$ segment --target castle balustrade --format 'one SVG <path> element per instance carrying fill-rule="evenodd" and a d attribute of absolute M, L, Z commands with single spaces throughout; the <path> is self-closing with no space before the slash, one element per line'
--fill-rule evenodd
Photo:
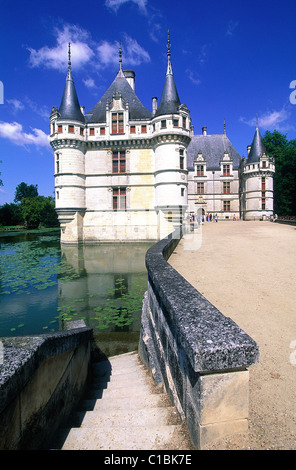
<path fill-rule="evenodd" d="M 144 296 L 139 351 L 140 358 L 149 368 L 157 385 L 165 388 L 182 419 L 186 421 L 195 449 L 203 449 L 217 439 L 238 432 L 245 432 L 248 428 L 249 402 L 249 366 L 259 361 L 259 348 L 255 341 L 251 338 L 234 322 L 230 318 L 226 317 L 166 262 L 182 238 L 182 233 L 177 231 L 154 245 L 146 253 L 146 263 L 148 274 L 148 290 Z"/>

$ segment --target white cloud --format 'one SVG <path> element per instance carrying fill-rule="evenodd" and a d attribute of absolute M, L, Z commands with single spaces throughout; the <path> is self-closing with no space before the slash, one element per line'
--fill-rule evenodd
<path fill-rule="evenodd" d="M 56 45 L 53 47 L 44 46 L 38 50 L 31 48 L 27 48 L 30 52 L 30 65 L 33 67 L 38 67 L 43 66 L 47 68 L 55 69 L 65 71 L 68 61 L 68 43 L 71 42 L 71 62 L 74 68 L 78 69 L 87 63 L 93 57 L 94 53 L 88 43 L 90 40 L 89 33 L 76 25 L 65 24 L 61 30 L 55 28 L 56 41 Z"/>
<path fill-rule="evenodd" d="M 0 138 L 5 138 L 9 140 L 13 143 L 20 146 L 34 145 L 37 147 L 46 147 L 50 148 L 49 140 L 48 135 L 44 133 L 41 129 L 34 128 L 32 133 L 26 133 L 23 129 L 22 125 L 17 122 L 12 122 L 12 123 L 0 121 Z"/>
<path fill-rule="evenodd" d="M 15 112 L 19 111 L 24 109 L 24 105 L 23 104 L 20 100 L 16 99 L 7 99 L 6 102 L 12 106 L 12 111 Z"/>
<path fill-rule="evenodd" d="M 119 47 L 118 43 L 115 43 L 111 44 L 110 42 L 106 41 L 102 41 L 100 45 L 97 48 L 101 65 L 106 66 L 107 66 L 111 64 L 119 63 Z"/>
<path fill-rule="evenodd" d="M 276 129 L 277 130 L 283 132 L 294 129 L 296 126 L 289 124 L 288 120 L 291 114 L 285 106 L 279 111 L 273 110 L 274 111 L 269 111 L 264 114 L 260 117 L 258 115 L 258 123 L 259 127 L 263 129 L 272 131 Z M 257 117 L 254 117 L 248 120 L 244 117 L 240 117 L 240 121 L 249 126 L 254 127 L 256 126 Z"/>
<path fill-rule="evenodd" d="M 139 8 L 140 12 L 146 15 L 147 13 L 146 4 L 147 6 L 147 0 L 106 0 L 105 3 L 106 6 L 115 12 L 117 12 L 119 8 L 123 5 L 127 3 L 132 3 L 136 4 Z"/>
<path fill-rule="evenodd" d="M 150 57 L 147 51 L 146 51 L 140 46 L 136 40 L 125 34 L 124 38 L 124 42 L 123 53 L 126 55 L 122 57 L 127 61 L 125 62 L 127 62 L 132 65 L 139 65 L 144 62 L 150 62 Z"/>
<path fill-rule="evenodd" d="M 208 59 L 208 46 L 207 44 L 203 44 L 200 50 L 199 56 L 198 57 L 200 64 L 204 64 Z"/>
<path fill-rule="evenodd" d="M 187 68 L 186 73 L 189 79 L 193 84 L 198 85 L 202 82 L 201 81 L 199 77 L 199 74 L 195 72 L 190 69 L 188 69 Z"/>
<path fill-rule="evenodd" d="M 122 54 L 123 68 L 127 64 L 132 66 L 139 65 L 144 62 L 150 62 L 150 57 L 147 51 L 142 48 L 137 41 L 126 34 L 124 34 L 123 39 L 122 50 Z M 98 47 L 97 49 L 101 66 L 107 66 L 111 64 L 119 64 L 119 45 L 117 42 L 111 43 L 107 41 L 103 41 Z"/>
<path fill-rule="evenodd" d="M 45 46 L 37 50 L 29 47 L 30 55 L 30 65 L 33 67 L 42 67 L 60 70 L 64 72 L 66 70 L 68 61 L 68 43 L 71 42 L 71 62 L 74 69 L 82 68 L 85 64 L 89 63 L 92 68 L 100 68 L 112 65 L 119 64 L 119 43 L 105 40 L 98 44 L 93 41 L 87 31 L 75 25 L 65 24 L 62 29 L 55 29 L 56 41 L 56 45 L 52 47 Z M 122 47 L 123 53 L 123 64 L 138 65 L 144 62 L 150 62 L 150 57 L 148 52 L 144 50 L 137 41 L 126 34 L 123 34 L 123 43 Z M 91 82 L 86 80 L 85 85 L 91 87 Z M 98 56 L 98 60 L 93 60 L 94 56 Z"/>
<path fill-rule="evenodd" d="M 226 36 L 230 37 L 232 36 L 234 31 L 237 27 L 239 23 L 237 22 L 233 22 L 235 21 L 230 20 L 227 25 Z"/>
<path fill-rule="evenodd" d="M 83 82 L 87 88 L 95 88 L 96 86 L 94 80 L 91 78 L 86 78 L 88 79 L 83 79 Z"/>

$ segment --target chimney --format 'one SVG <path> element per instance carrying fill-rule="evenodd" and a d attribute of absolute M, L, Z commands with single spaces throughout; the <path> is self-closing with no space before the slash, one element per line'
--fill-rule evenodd
<path fill-rule="evenodd" d="M 127 80 L 132 89 L 135 90 L 135 72 L 131 70 L 124 70 L 123 72 L 125 77 Z"/>
<path fill-rule="evenodd" d="M 202 135 L 205 136 L 207 135 L 207 128 L 205 125 L 202 129 Z"/>
<path fill-rule="evenodd" d="M 155 115 L 157 108 L 157 97 L 153 97 L 152 100 L 152 114 Z"/>

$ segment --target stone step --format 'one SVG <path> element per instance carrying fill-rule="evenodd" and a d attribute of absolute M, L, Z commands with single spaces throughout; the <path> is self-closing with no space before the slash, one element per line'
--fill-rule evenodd
<path fill-rule="evenodd" d="M 83 412 L 76 412 L 73 416 L 73 420 L 70 424 L 74 427 L 101 427 L 102 430 L 114 426 L 143 426 L 147 427 L 156 426 L 161 422 L 163 425 L 170 424 L 180 424 L 180 418 L 174 407 L 149 407 L 136 409 L 134 408 L 104 408 Z"/>
<path fill-rule="evenodd" d="M 85 427 L 81 428 L 71 428 L 63 445 L 62 450 L 173 450 L 180 449 L 182 445 L 179 433 L 181 430 L 181 425 L 164 425 L 160 424 L 156 427 L 134 426 L 123 427 L 121 426 L 102 429 L 102 428 Z M 189 448 L 184 444 L 184 450 Z"/>
<path fill-rule="evenodd" d="M 184 431 L 184 427 L 175 408 L 171 405 L 168 395 L 154 385 L 153 380 L 147 370 L 140 362 L 137 353 L 127 353 L 93 365 L 93 383 L 91 388 L 75 413 L 73 413 L 67 429 L 62 429 L 56 438 L 57 447 L 66 450 L 163 450 L 188 449 L 188 437 Z"/>
<path fill-rule="evenodd" d="M 111 375 L 108 379 L 103 377 L 97 376 L 93 376 L 93 384 L 97 386 L 101 386 L 105 388 L 110 386 L 114 387 L 121 386 L 130 386 L 131 383 L 140 383 L 149 384 L 153 387 L 153 383 L 151 377 L 145 372 L 141 373 L 140 371 L 136 370 L 127 374 L 121 374 Z"/>
<path fill-rule="evenodd" d="M 150 408 L 155 407 L 170 406 L 170 401 L 167 395 L 155 393 L 147 396 L 145 392 L 144 396 L 143 394 L 135 396 L 119 397 L 112 397 L 112 400 L 84 399 L 80 404 L 80 410 L 95 410 L 107 408 L 119 409 L 121 408 L 128 409 L 132 409 L 136 410 L 140 408 Z"/>
<path fill-rule="evenodd" d="M 112 399 L 114 397 L 127 397 L 133 395 L 149 395 L 152 391 L 150 385 L 146 384 L 141 384 L 137 385 L 133 383 L 130 388 L 123 386 L 112 387 L 104 389 L 100 388 L 93 388 L 87 392 L 87 398 L 90 399 L 96 398 L 97 399 L 106 398 L 106 400 Z"/>

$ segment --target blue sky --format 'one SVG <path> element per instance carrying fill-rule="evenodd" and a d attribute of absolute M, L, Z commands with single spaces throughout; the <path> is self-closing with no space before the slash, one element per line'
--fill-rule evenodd
<path fill-rule="evenodd" d="M 253 139 L 257 114 L 261 133 L 277 129 L 291 139 L 296 138 L 296 106 L 290 96 L 293 91 L 289 86 L 296 78 L 296 0 L 269 1 L 187 0 L 104 0 L 44 2 L 33 0 L 1 0 L 0 11 L 1 64 L 0 79 L 4 89 L 2 100 L 0 94 L 0 171 L 4 186 L 0 187 L 0 204 L 13 201 L 16 186 L 21 182 L 38 185 L 39 194 L 46 196 L 53 195 L 54 186 L 53 169 L 53 153 L 48 143 L 49 115 L 53 104 L 59 107 L 64 87 L 67 70 L 67 42 L 72 42 L 72 69 L 78 97 L 86 112 L 92 108 L 112 82 L 118 70 L 118 44 L 121 40 L 123 55 L 123 68 L 135 70 L 136 75 L 136 93 L 144 105 L 151 109 L 153 96 L 160 98 L 165 77 L 167 33 L 170 29 L 172 67 L 180 99 L 190 110 L 195 133 L 201 133 L 202 126 L 207 126 L 209 134 L 223 133 L 224 118 L 228 136 L 240 154 L 245 155 L 247 146 Z"/>

